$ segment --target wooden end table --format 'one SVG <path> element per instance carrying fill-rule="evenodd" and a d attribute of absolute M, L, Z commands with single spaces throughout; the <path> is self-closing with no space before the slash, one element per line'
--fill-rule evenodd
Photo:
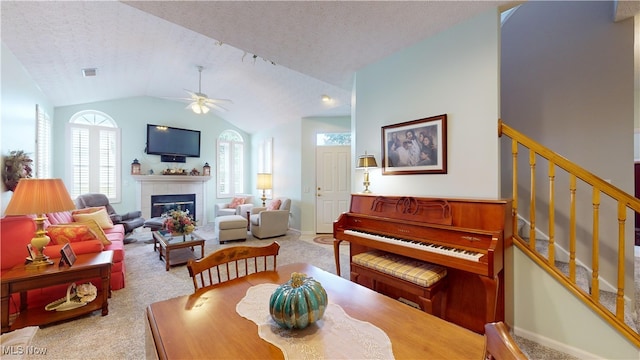
<path fill-rule="evenodd" d="M 70 267 L 56 264 L 36 269 L 26 269 L 24 265 L 18 265 L 3 273 L 1 281 L 1 333 L 29 326 L 44 325 L 72 318 L 92 312 L 96 310 L 102 310 L 102 316 L 108 315 L 108 297 L 110 297 L 110 280 L 113 251 L 109 250 L 98 253 L 78 255 L 75 263 Z M 82 307 L 67 311 L 47 311 L 44 306 L 40 308 L 27 308 L 27 291 L 61 284 L 67 284 L 101 277 L 102 283 L 102 289 L 98 291 L 96 299 Z M 11 294 L 20 292 L 20 313 L 11 325 L 9 322 L 9 303 Z"/>
<path fill-rule="evenodd" d="M 154 251 L 158 249 L 160 260 L 165 260 L 167 272 L 172 265 L 186 264 L 189 259 L 198 259 L 204 257 L 204 244 L 205 240 L 201 237 L 193 232 L 185 237 L 181 235 L 177 236 L 165 235 L 160 231 L 153 231 L 154 247 Z M 201 247 L 201 253 L 199 258 L 196 257 L 194 253 L 194 247 L 199 246 Z"/>

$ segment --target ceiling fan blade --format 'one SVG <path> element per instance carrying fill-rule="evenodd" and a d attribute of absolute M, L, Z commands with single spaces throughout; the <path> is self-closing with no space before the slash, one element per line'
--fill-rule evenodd
<path fill-rule="evenodd" d="M 222 106 L 215 104 L 207 104 L 207 106 L 212 107 L 210 108 L 216 109 L 223 112 L 227 112 L 228 110 L 228 109 Z"/>
<path fill-rule="evenodd" d="M 229 99 L 219 99 L 211 98 L 207 98 L 203 101 L 207 104 L 211 104 L 228 103 L 232 103 L 234 102 Z"/>

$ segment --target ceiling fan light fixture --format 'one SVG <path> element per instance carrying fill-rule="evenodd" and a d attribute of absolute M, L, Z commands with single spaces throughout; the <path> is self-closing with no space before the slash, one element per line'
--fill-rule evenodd
<path fill-rule="evenodd" d="M 192 111 L 197 114 L 205 114 L 209 112 L 210 110 L 207 106 L 203 104 L 199 101 L 191 103 L 191 107 Z"/>

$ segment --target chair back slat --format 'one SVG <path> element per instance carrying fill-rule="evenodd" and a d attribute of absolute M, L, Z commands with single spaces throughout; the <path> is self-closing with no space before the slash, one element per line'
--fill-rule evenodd
<path fill-rule="evenodd" d="M 276 258 L 278 254 L 280 246 L 276 241 L 268 245 L 260 247 L 244 246 L 237 246 L 224 248 L 214 252 L 199 260 L 189 260 L 187 265 L 189 274 L 193 281 L 194 290 L 215 286 L 221 283 L 237 278 L 243 277 L 253 273 L 272 270 L 276 271 Z"/>
<path fill-rule="evenodd" d="M 501 321 L 499 322 L 489 323 L 485 324 L 485 359 L 506 360 L 527 360 L 526 356 L 520 349 L 515 341 L 510 334 L 506 325 Z"/>

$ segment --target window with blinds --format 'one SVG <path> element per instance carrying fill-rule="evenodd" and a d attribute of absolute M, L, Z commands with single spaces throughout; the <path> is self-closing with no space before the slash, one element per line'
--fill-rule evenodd
<path fill-rule="evenodd" d="M 51 120 L 47 113 L 38 105 L 36 105 L 36 149 L 35 164 L 36 178 L 51 178 L 51 165 L 50 167 L 51 159 Z"/>
<path fill-rule="evenodd" d="M 70 194 L 74 198 L 81 194 L 92 192 L 105 194 L 111 202 L 119 202 L 121 197 L 120 186 L 120 130 L 114 120 L 106 114 L 96 111 L 91 110 L 76 113 L 69 122 L 69 137 L 71 173 L 72 183 Z"/>
<path fill-rule="evenodd" d="M 240 134 L 231 130 L 224 130 L 218 138 L 218 168 L 217 181 L 218 197 L 230 197 L 244 193 L 244 140 Z"/>

